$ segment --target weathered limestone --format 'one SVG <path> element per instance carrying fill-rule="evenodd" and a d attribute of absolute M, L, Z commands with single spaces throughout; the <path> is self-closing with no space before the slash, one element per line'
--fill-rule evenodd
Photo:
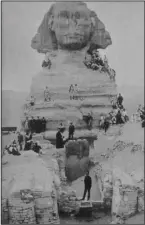
<path fill-rule="evenodd" d="M 8 200 L 9 216 L 10 223 L 18 224 L 23 223 L 35 223 L 42 224 L 59 223 L 59 219 L 57 205 L 57 194 L 55 186 L 57 186 L 52 165 L 54 164 L 49 158 L 51 170 L 47 168 L 44 161 L 38 157 L 38 155 L 30 151 L 28 152 L 24 152 L 19 158 L 19 162 L 15 156 L 11 157 L 7 156 L 7 158 L 10 162 L 9 167 L 4 168 L 4 174 L 5 180 L 3 184 L 6 190 L 5 192 L 5 196 Z M 9 175 L 7 178 L 5 174 Z"/>
<path fill-rule="evenodd" d="M 89 53 L 94 49 L 104 49 L 111 45 L 112 43 L 110 35 L 105 29 L 104 24 L 100 21 L 95 12 L 88 9 L 86 4 L 81 2 L 71 2 L 63 3 L 61 2 L 53 4 L 49 10 L 45 15 L 43 20 L 38 29 L 36 35 L 32 38 L 31 47 L 41 53 L 47 53 L 52 64 L 51 68 L 49 70 L 45 68 L 33 77 L 30 92 L 30 96 L 34 96 L 36 100 L 34 107 L 26 111 L 23 120 L 26 116 L 38 116 L 47 118 L 46 130 L 57 130 L 58 124 L 62 122 L 66 126 L 68 126 L 68 122 L 72 120 L 77 130 L 78 129 L 87 128 L 87 125 L 82 117 L 92 112 L 94 120 L 93 121 L 93 127 L 95 128 L 99 125 L 100 115 L 102 114 L 106 114 L 111 110 L 110 95 L 114 96 L 117 94 L 115 82 L 110 80 L 107 74 L 96 71 L 88 70 L 84 64 L 84 59 L 89 49 Z M 70 100 L 69 88 L 71 84 L 78 84 L 78 100 Z M 44 91 L 47 86 L 51 96 L 51 102 L 44 102 Z"/>
<path fill-rule="evenodd" d="M 123 137 L 122 140 L 115 143 L 112 149 L 108 149 L 108 153 L 105 154 L 105 156 L 108 160 L 103 162 L 95 167 L 95 172 L 98 178 L 101 182 L 100 188 L 103 194 L 103 199 L 105 203 L 106 200 L 110 201 L 112 210 L 113 221 L 115 222 L 117 218 L 116 215 L 120 217 L 122 221 L 135 214 L 144 210 L 144 200 L 143 202 L 144 194 L 144 156 L 143 158 L 144 150 L 144 146 L 139 142 L 134 143 L 130 141 L 123 141 Z"/>

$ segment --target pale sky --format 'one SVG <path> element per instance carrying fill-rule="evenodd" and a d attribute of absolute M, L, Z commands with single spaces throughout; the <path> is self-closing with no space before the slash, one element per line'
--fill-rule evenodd
<path fill-rule="evenodd" d="M 41 22 L 45 13 L 46 13 L 52 3 L 46 2 L 3 2 L 2 5 L 2 85 L 3 89 L 6 89 L 18 91 L 29 91 L 31 83 L 32 77 L 41 70 L 41 64 L 44 57 L 43 55 L 38 53 L 30 47 L 31 39 L 36 33 L 37 29 Z M 144 86 L 144 2 L 91 2 L 87 3 L 88 7 L 96 12 L 100 20 L 104 23 L 112 38 L 113 44 L 105 50 L 111 67 L 115 69 L 117 74 L 116 77 L 118 85 L 128 84 L 131 85 Z"/>

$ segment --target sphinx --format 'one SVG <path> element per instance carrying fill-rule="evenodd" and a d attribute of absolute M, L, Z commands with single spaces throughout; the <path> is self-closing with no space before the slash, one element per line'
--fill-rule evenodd
<path fill-rule="evenodd" d="M 86 47 L 88 52 L 90 52 L 94 49 L 104 49 L 108 46 L 112 44 L 112 41 L 109 32 L 105 28 L 104 24 L 100 21 L 95 12 L 88 9 L 86 3 L 80 2 L 58 2 L 54 3 L 45 15 L 38 29 L 36 35 L 32 39 L 31 43 L 31 47 L 37 51 L 37 52 L 46 54 L 47 53 L 58 49 L 62 49 L 72 51 L 80 50 Z"/>

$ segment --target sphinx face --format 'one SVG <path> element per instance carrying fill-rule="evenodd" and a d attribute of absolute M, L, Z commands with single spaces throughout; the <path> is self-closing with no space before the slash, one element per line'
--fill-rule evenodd
<path fill-rule="evenodd" d="M 57 2 L 51 6 L 50 10 L 45 14 L 44 18 L 37 31 L 37 34 L 32 38 L 31 45 L 32 48 L 37 50 L 40 53 L 45 53 L 52 50 L 57 50 L 58 48 L 70 50 L 79 50 L 83 48 L 88 45 L 89 48 L 105 48 L 109 45 L 112 44 L 110 35 L 105 29 L 104 24 L 98 19 L 96 14 L 88 9 L 86 4 L 82 2 Z"/>
<path fill-rule="evenodd" d="M 55 33 L 58 45 L 63 48 L 71 49 L 76 50 L 76 49 L 80 49 L 86 46 L 90 38 L 91 31 L 92 27 L 92 22 L 88 12 L 82 8 L 80 9 L 76 7 L 76 8 L 72 10 L 68 8 L 58 10 L 57 8 L 55 12 L 54 11 L 54 16 L 52 25 L 51 29 L 56 32 Z"/>

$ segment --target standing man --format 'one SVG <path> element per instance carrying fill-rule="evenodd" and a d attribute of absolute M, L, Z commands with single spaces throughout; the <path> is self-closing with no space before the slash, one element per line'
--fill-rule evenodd
<path fill-rule="evenodd" d="M 46 119 L 43 117 L 41 121 L 42 125 L 42 132 L 45 132 L 46 128 Z"/>
<path fill-rule="evenodd" d="M 23 140 L 23 136 L 19 131 L 18 133 L 18 141 L 20 148 L 20 152 L 22 150 Z"/>
<path fill-rule="evenodd" d="M 72 122 L 70 122 L 69 131 L 69 139 L 73 139 L 74 134 L 75 130 L 75 127 Z"/>
<path fill-rule="evenodd" d="M 104 125 L 105 135 L 108 129 L 110 124 L 108 118 L 105 118 Z"/>
<path fill-rule="evenodd" d="M 92 185 L 92 180 L 90 176 L 89 177 L 89 172 L 88 170 L 84 179 L 84 186 L 85 186 L 84 190 L 84 194 L 82 200 L 84 200 L 87 192 L 88 192 L 88 196 L 87 200 L 91 199 L 90 198 L 90 192 Z"/>
<path fill-rule="evenodd" d="M 92 113 L 88 113 L 87 120 L 88 129 L 90 129 L 91 131 L 92 126 L 93 118 L 91 114 Z"/>
<path fill-rule="evenodd" d="M 30 128 L 29 120 L 27 116 L 25 122 L 25 131 L 28 132 Z"/>
<path fill-rule="evenodd" d="M 39 116 L 38 116 L 36 120 L 36 133 L 40 133 L 41 122 Z"/>
<path fill-rule="evenodd" d="M 62 125 L 61 124 L 58 128 L 58 132 L 56 134 L 56 147 L 57 149 L 62 148 L 64 148 L 65 142 L 66 144 L 67 139 L 65 140 L 63 136 L 64 130 L 65 132 L 65 127 Z"/>

